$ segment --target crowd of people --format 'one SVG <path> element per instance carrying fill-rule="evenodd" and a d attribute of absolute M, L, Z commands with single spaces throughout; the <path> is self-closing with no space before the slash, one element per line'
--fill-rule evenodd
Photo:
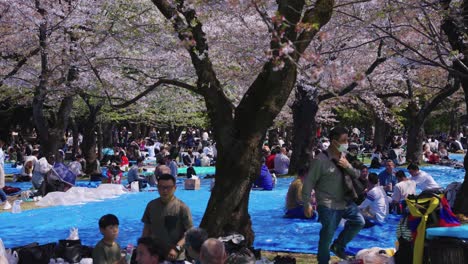
<path fill-rule="evenodd" d="M 331 252 L 343 259 L 349 258 L 345 250 L 348 243 L 364 228 L 385 224 L 389 212 L 401 212 L 401 202 L 411 195 L 416 195 L 416 190 L 437 192 L 442 189 L 429 174 L 421 170 L 415 162 L 406 166 L 410 176 L 395 167 L 405 164 L 405 138 L 398 136 L 392 137 L 384 147 L 380 146 L 373 148 L 370 167 L 365 166 L 356 156 L 366 148 L 365 143 L 354 130 L 350 133 L 346 128 L 336 127 L 329 132 L 328 138 L 323 137 L 319 142 L 317 151 L 310 162 L 299 168 L 297 178 L 290 184 L 286 198 L 285 218 L 317 219 L 322 224 L 318 249 L 318 263 L 328 263 Z M 193 166 L 214 165 L 217 157 L 215 143 L 210 140 L 207 132 L 203 132 L 201 138 L 197 139 L 191 133 L 187 133 L 178 149 L 169 144 L 158 142 L 156 130 L 152 130 L 147 138 L 133 139 L 125 127 L 115 135 L 117 146 L 103 150 L 104 158 L 99 161 L 95 170 L 96 179 L 106 183 L 121 184 L 125 170 L 129 184 L 137 183 L 139 191 L 149 185 L 157 188 L 160 197 L 149 202 L 142 216 L 142 234 L 135 252 L 137 263 L 156 263 L 192 260 L 196 263 L 229 263 L 231 257 L 220 240 L 208 237 L 206 230 L 194 228 L 189 207 L 175 196 L 178 166 L 188 166 L 188 173 Z M 40 189 L 47 173 L 65 158 L 65 154 L 73 148 L 69 137 L 63 151 L 63 156 L 58 159 L 53 155 L 41 158 L 37 146 L 25 144 L 7 150 L 9 160 L 21 162 L 24 166 L 16 179 L 20 181 L 31 180 L 34 188 Z M 261 190 L 273 190 L 277 176 L 288 175 L 291 151 L 279 142 L 277 146 L 262 146 L 263 159 L 259 175 L 251 187 Z M 99 222 L 99 228 L 104 238 L 95 246 L 93 253 L 94 263 L 126 263 L 121 254 L 122 250 L 116 241 L 119 222 L 115 215 L 104 215 Z M 448 138 L 447 145 L 431 137 L 422 146 L 425 161 L 430 162 L 435 160 L 434 156 L 440 156 L 443 160 L 448 158 L 448 150 L 455 151 L 465 148 L 458 139 Z M 69 170 L 76 176 L 84 175 L 86 164 L 79 150 L 68 166 Z M 3 164 L 6 156 L 3 150 L 5 142 L 0 139 L 0 186 L 4 187 Z M 157 162 L 153 173 L 148 177 L 144 172 L 148 160 Z M 343 231 L 333 240 L 335 232 L 342 219 L 347 219 Z M 101 175 L 100 162 L 108 166 L 106 175 Z M 253 254 L 245 254 L 239 258 L 255 261 Z M 369 172 L 369 168 L 384 168 L 379 174 Z M 3 203 L 7 198 L 0 187 L 0 197 Z"/>

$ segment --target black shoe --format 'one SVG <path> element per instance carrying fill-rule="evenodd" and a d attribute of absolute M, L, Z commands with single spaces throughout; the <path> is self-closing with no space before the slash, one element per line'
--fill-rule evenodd
<path fill-rule="evenodd" d="M 335 254 L 335 255 L 341 259 L 346 260 L 348 260 L 352 259 L 352 256 L 347 255 L 345 252 L 344 248 L 339 247 L 337 244 L 333 243 L 330 248 L 331 252 Z"/>

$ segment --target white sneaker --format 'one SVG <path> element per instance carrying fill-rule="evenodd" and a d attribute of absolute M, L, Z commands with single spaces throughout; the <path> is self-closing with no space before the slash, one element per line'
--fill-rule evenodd
<path fill-rule="evenodd" d="M 9 210 L 13 207 L 11 205 L 7 200 L 4 204 L 3 210 Z"/>

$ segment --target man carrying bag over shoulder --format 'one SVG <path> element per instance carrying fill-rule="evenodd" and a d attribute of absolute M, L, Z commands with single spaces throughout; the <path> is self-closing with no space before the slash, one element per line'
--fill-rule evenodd
<path fill-rule="evenodd" d="M 363 227 L 365 223 L 364 218 L 354 201 L 357 197 L 357 192 L 361 192 L 361 186 L 353 186 L 359 176 L 345 157 L 344 152 L 347 152 L 348 142 L 348 132 L 345 128 L 339 127 L 335 127 L 330 132 L 330 136 L 331 144 L 327 151 L 318 154 L 311 163 L 309 171 L 306 176 L 302 192 L 302 197 L 303 201 L 309 201 L 311 190 L 314 188 L 318 205 L 317 209 L 319 217 L 319 221 L 322 225 L 318 249 L 318 258 L 319 264 L 325 264 L 329 262 L 330 256 L 330 250 L 339 257 L 346 260 L 349 259 L 345 252 L 346 245 L 356 236 Z M 342 218 L 347 220 L 344 229 L 330 247 L 335 232 Z M 304 203 L 304 214 L 308 217 L 312 217 L 312 209 L 310 204 Z"/>

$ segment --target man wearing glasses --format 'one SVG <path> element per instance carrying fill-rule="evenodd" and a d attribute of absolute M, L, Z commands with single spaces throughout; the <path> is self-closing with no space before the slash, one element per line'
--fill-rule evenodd
<path fill-rule="evenodd" d="M 142 218 L 144 225 L 142 237 L 150 236 L 161 240 L 171 246 L 171 249 L 167 258 L 169 261 L 181 260 L 185 259 L 184 245 L 185 243 L 184 233 L 193 226 L 191 212 L 187 205 L 174 196 L 176 189 L 175 178 L 169 174 L 164 174 L 157 178 L 158 184 L 158 190 L 160 197 L 151 201 L 148 203 Z"/>

